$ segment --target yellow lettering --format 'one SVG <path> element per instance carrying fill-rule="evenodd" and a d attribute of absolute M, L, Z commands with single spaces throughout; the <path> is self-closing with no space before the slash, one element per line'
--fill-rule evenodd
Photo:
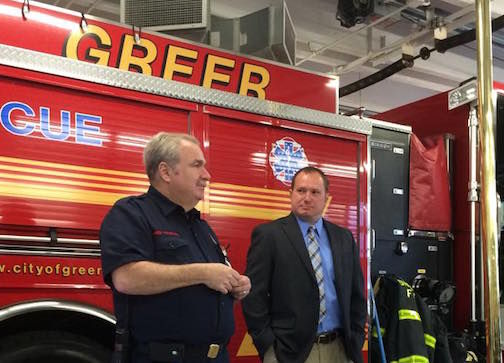
<path fill-rule="evenodd" d="M 148 75 L 152 75 L 152 68 L 150 64 L 156 59 L 157 53 L 157 49 L 154 43 L 147 39 L 142 38 L 139 45 L 136 43 L 134 37 L 130 34 L 126 34 L 123 36 L 122 49 L 119 59 L 119 64 L 118 68 L 124 70 L 129 71 L 130 69 L 134 69 L 140 73 Z M 134 49 L 143 52 L 143 57 L 138 57 L 133 55 Z"/>
<path fill-rule="evenodd" d="M 78 275 L 82 276 L 87 275 L 91 276 L 100 275 L 102 271 L 101 267 L 87 266 L 68 266 L 57 263 L 54 265 L 34 265 L 31 263 L 27 264 L 26 262 L 22 264 L 16 264 L 12 265 L 12 269 L 7 269 L 5 264 L 0 264 L 0 273 L 7 272 L 7 273 L 24 274 L 29 274 L 37 276 L 48 275 L 54 275 L 52 274 L 60 275 L 60 274 L 66 277 L 73 275 Z"/>
<path fill-rule="evenodd" d="M 68 277 L 70 274 L 70 268 L 69 266 L 65 266 L 62 268 L 62 272 L 63 276 Z"/>
<path fill-rule="evenodd" d="M 259 99 L 265 99 L 266 97 L 265 88 L 269 85 L 270 79 L 270 75 L 267 69 L 263 67 L 251 64 L 244 63 L 242 68 L 239 92 L 240 95 L 247 95 L 251 92 L 255 94 Z M 256 75 L 259 79 L 258 83 L 251 82 L 252 75 Z"/>
<path fill-rule="evenodd" d="M 175 72 L 184 76 L 191 76 L 193 72 L 193 67 L 181 64 L 176 63 L 178 57 L 182 58 L 186 58 L 192 60 L 196 60 L 198 56 L 198 52 L 193 50 L 179 47 L 175 46 L 168 46 L 167 51 L 163 73 L 163 78 L 165 79 L 172 80 Z"/>
<path fill-rule="evenodd" d="M 108 63 L 110 55 L 109 50 L 112 43 L 109 34 L 101 27 L 94 25 L 88 25 L 88 32 L 83 33 L 78 29 L 72 32 L 68 38 L 64 47 L 63 56 L 78 60 L 78 47 L 83 38 L 91 38 L 95 39 L 98 48 L 91 48 L 87 49 L 85 58 L 88 60 L 94 61 L 94 63 L 106 66 Z"/>
<path fill-rule="evenodd" d="M 222 73 L 216 72 L 217 67 L 227 68 L 232 70 L 235 65 L 235 60 L 221 57 L 209 54 L 207 57 L 204 75 L 203 77 L 202 86 L 206 88 L 211 88 L 213 82 L 220 83 L 225 85 L 229 84 L 230 80 L 230 76 Z"/>

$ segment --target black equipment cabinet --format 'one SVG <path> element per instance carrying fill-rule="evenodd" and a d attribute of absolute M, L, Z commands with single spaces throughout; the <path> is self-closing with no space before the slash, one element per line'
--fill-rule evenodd
<path fill-rule="evenodd" d="M 372 167 L 371 174 L 371 226 L 372 230 L 371 253 L 371 274 L 372 280 L 381 274 L 390 273 L 396 275 L 410 283 L 416 275 L 423 274 L 432 279 L 448 281 L 452 281 L 452 249 L 453 241 L 449 232 L 413 231 L 408 231 L 410 139 L 411 127 L 379 121 L 373 121 L 373 130 L 370 141 L 370 147 Z"/>
<path fill-rule="evenodd" d="M 449 330 L 452 326 L 451 300 L 442 301 L 446 296 L 453 297 L 455 290 L 453 286 L 453 238 L 450 232 L 420 231 L 409 230 L 408 220 L 409 206 L 410 137 L 411 128 L 379 121 L 373 122 L 373 130 L 370 139 L 371 183 L 371 248 L 370 275 L 373 282 L 379 275 L 393 274 L 410 284 L 425 300 L 431 310 L 436 310 Z M 446 134 L 447 150 L 451 150 L 451 138 Z"/>
<path fill-rule="evenodd" d="M 387 123 L 379 123 L 377 127 L 374 123 L 370 144 L 371 148 L 372 171 L 371 182 L 371 227 L 374 233 L 375 241 L 398 241 L 404 239 L 408 223 L 409 171 L 409 128 L 399 129 L 388 129 L 384 128 Z"/>

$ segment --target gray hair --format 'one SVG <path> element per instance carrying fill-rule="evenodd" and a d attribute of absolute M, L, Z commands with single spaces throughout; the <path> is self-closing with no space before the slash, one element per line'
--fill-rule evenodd
<path fill-rule="evenodd" d="M 161 162 L 166 162 L 169 167 L 175 167 L 180 160 L 180 155 L 179 150 L 181 141 L 184 140 L 199 145 L 199 141 L 192 136 L 185 134 L 177 133 L 159 132 L 158 134 L 154 135 L 145 147 L 143 154 L 143 158 L 146 171 L 150 181 L 154 180 L 157 173 L 158 167 Z"/>

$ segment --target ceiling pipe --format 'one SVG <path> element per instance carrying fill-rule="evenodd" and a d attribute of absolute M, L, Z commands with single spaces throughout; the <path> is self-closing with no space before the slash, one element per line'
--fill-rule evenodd
<path fill-rule="evenodd" d="M 406 68 L 412 67 L 415 59 L 421 58 L 425 60 L 429 58 L 431 52 L 436 50 L 442 53 L 457 46 L 462 45 L 475 40 L 476 34 L 476 30 L 470 30 L 465 32 L 440 41 L 436 41 L 436 48 L 430 49 L 423 47 L 418 55 L 409 59 L 403 55 L 403 58 L 399 60 L 371 75 L 343 87 L 339 88 L 339 96 L 343 97 L 379 82 L 401 71 Z M 497 18 L 492 21 L 492 31 L 494 32 L 504 27 L 504 15 Z"/>
<path fill-rule="evenodd" d="M 439 53 L 443 53 L 447 50 L 455 47 L 461 45 L 468 43 L 476 39 L 476 29 L 473 29 L 448 38 L 443 40 L 436 40 L 435 45 L 436 49 Z M 504 27 L 504 15 L 499 17 L 492 20 L 492 26 L 493 32 Z"/>
<path fill-rule="evenodd" d="M 404 57 L 397 61 L 377 72 L 369 76 L 350 84 L 343 87 L 339 88 L 339 96 L 343 97 L 379 82 L 385 79 L 406 68 L 412 67 L 414 63 L 414 58 Z"/>

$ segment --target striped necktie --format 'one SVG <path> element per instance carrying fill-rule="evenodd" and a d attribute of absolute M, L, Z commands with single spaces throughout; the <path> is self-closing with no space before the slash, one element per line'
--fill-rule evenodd
<path fill-rule="evenodd" d="M 319 244 L 316 238 L 314 226 L 310 226 L 307 231 L 308 243 L 307 247 L 309 255 L 315 275 L 318 287 L 319 292 L 320 310 L 319 319 L 319 323 L 321 322 L 326 314 L 326 309 L 325 294 L 323 280 L 323 275 L 322 262 L 320 252 Z"/>

